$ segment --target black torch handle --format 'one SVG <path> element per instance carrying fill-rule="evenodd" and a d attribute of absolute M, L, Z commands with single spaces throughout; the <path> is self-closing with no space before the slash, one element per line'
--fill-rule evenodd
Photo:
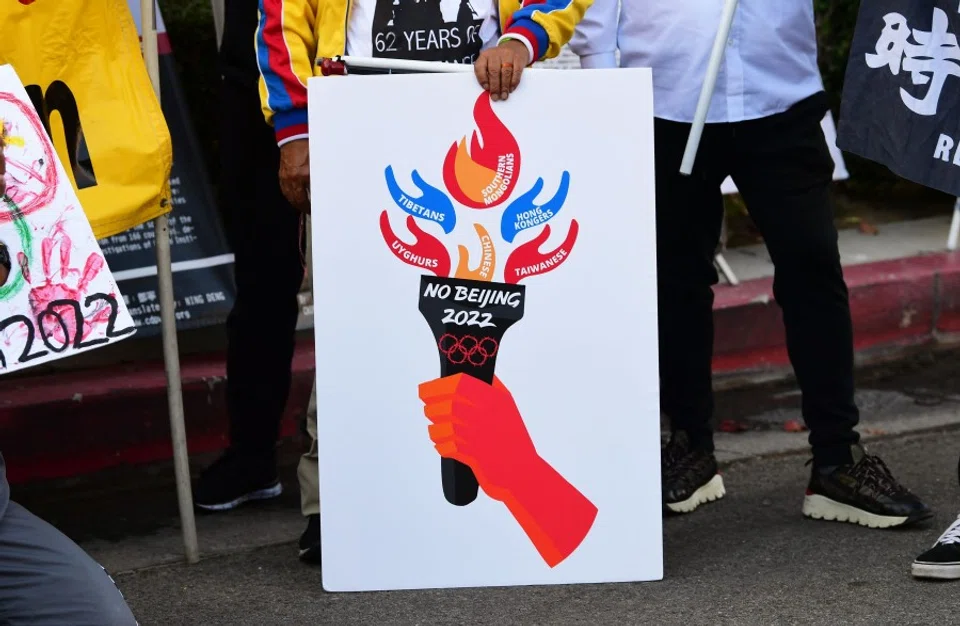
<path fill-rule="evenodd" d="M 450 503 L 456 506 L 465 506 L 473 502 L 478 497 L 479 485 L 473 470 L 467 465 L 452 458 L 441 457 L 441 466 L 442 486 L 445 499 Z M 476 368 L 467 363 L 456 365 L 445 363 L 441 376 L 447 376 L 462 373 L 469 374 L 489 384 L 493 382 L 493 368 Z"/>

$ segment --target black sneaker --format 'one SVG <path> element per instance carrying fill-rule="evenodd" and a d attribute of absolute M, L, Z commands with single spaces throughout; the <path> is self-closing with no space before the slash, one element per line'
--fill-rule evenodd
<path fill-rule="evenodd" d="M 690 513 L 702 504 L 714 501 L 724 497 L 725 490 L 722 478 L 719 473 L 716 459 L 713 453 L 692 449 L 685 433 L 677 431 L 662 451 L 662 490 L 665 508 L 674 513 Z"/>
<path fill-rule="evenodd" d="M 912 565 L 912 573 L 914 577 L 921 578 L 952 580 L 960 579 L 960 517 L 940 536 L 933 547 L 916 558 Z"/>
<path fill-rule="evenodd" d="M 302 562 L 313 564 L 320 564 L 321 560 L 320 514 L 308 515 L 308 524 L 299 541 L 299 557 Z"/>
<path fill-rule="evenodd" d="M 814 468 L 802 508 L 803 515 L 810 518 L 853 523 L 874 528 L 888 528 L 908 525 L 930 518 L 932 511 L 914 495 L 898 483 L 880 457 L 868 455 L 862 447 L 858 445 L 852 448 L 855 463 L 827 469 Z"/>
<path fill-rule="evenodd" d="M 239 454 L 229 449 L 224 455 L 202 473 L 196 488 L 194 500 L 197 507 L 207 511 L 224 511 L 231 510 L 248 501 L 269 499 L 281 495 L 282 488 L 273 463 Z"/>

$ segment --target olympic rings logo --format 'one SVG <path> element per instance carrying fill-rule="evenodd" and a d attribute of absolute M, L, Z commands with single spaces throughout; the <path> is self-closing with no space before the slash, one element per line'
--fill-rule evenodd
<path fill-rule="evenodd" d="M 485 337 L 479 340 L 471 335 L 465 335 L 459 338 L 455 335 L 445 332 L 438 341 L 438 347 L 441 353 L 445 355 L 449 363 L 460 364 L 467 362 L 474 366 L 479 367 L 483 366 L 487 361 L 495 356 L 499 347 L 498 342 L 490 337 Z"/>

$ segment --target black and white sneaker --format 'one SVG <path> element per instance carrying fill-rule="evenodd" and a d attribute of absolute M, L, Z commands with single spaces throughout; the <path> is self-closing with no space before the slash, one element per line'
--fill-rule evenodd
<path fill-rule="evenodd" d="M 202 473 L 196 488 L 194 500 L 197 507 L 206 511 L 224 511 L 231 510 L 248 501 L 263 500 L 278 497 L 282 492 L 282 486 L 277 477 L 275 465 L 273 460 L 254 458 L 240 454 L 233 450 L 228 450 L 225 454 Z"/>
<path fill-rule="evenodd" d="M 916 558 L 912 565 L 912 573 L 914 577 L 935 579 L 952 580 L 960 579 L 960 517 L 957 518 L 939 538 L 933 547 Z"/>
<path fill-rule="evenodd" d="M 320 518 L 319 514 L 308 515 L 308 524 L 306 529 L 301 536 L 299 542 L 299 557 L 301 561 L 311 564 L 321 564 L 321 551 Z"/>
<path fill-rule="evenodd" d="M 690 513 L 701 505 L 724 497 L 725 489 L 714 454 L 701 450 L 691 448 L 686 433 L 679 431 L 673 434 L 671 439 L 662 451 L 662 490 L 665 509 L 673 513 Z"/>
<path fill-rule="evenodd" d="M 853 523 L 873 528 L 888 528 L 908 525 L 930 518 L 932 514 L 931 510 L 897 481 L 884 463 L 879 457 L 868 455 L 862 447 L 858 445 L 852 448 L 855 463 L 831 468 L 814 468 L 811 477 L 802 508 L 803 515 L 809 518 Z"/>

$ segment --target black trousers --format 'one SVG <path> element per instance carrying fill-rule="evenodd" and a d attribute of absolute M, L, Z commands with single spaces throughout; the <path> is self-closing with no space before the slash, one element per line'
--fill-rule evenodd
<path fill-rule="evenodd" d="M 273 132 L 262 116 L 256 82 L 249 80 L 236 80 L 228 73 L 221 85 L 222 104 L 220 123 L 221 201 L 228 233 L 235 256 L 236 301 L 227 321 L 228 338 L 226 391 L 230 424 L 231 447 L 253 460 L 271 466 L 275 463 L 275 447 L 279 434 L 279 426 L 289 394 L 298 308 L 297 295 L 304 276 L 303 249 L 305 234 L 302 230 L 300 214 L 283 198 L 278 181 L 279 152 Z M 246 40 L 252 41 L 252 30 Z"/>
<path fill-rule="evenodd" d="M 852 323 L 828 192 L 834 166 L 820 124 L 827 108 L 821 93 L 781 114 L 753 121 L 706 125 L 692 175 L 686 178 L 678 172 L 690 125 L 657 119 L 655 125 L 661 410 L 671 419 L 672 429 L 685 431 L 697 447 L 713 450 L 711 361 L 713 347 L 712 286 L 719 281 L 713 260 L 722 227 L 723 206 L 720 184 L 731 175 L 764 239 L 775 266 L 773 292 L 783 316 L 789 356 L 802 392 L 802 412 L 808 427 L 816 465 L 833 465 L 851 462 L 850 446 L 860 439 L 854 429 L 860 417 L 854 399 Z"/>

